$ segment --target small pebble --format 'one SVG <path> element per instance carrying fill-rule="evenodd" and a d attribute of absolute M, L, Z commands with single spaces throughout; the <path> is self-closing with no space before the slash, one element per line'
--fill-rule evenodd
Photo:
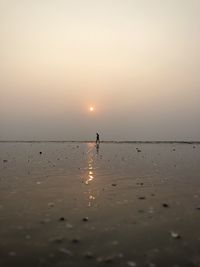
<path fill-rule="evenodd" d="M 129 267 L 135 267 L 136 265 L 136 263 L 132 261 L 128 261 L 127 264 Z"/>
<path fill-rule="evenodd" d="M 143 200 L 147 198 L 143 196 L 142 196 L 137 198 L 141 200 Z"/>
<path fill-rule="evenodd" d="M 167 203 L 163 203 L 162 206 L 166 208 L 170 207 L 169 206 Z"/>
<path fill-rule="evenodd" d="M 40 154 L 42 154 L 41 150 L 39 153 Z"/>
<path fill-rule="evenodd" d="M 48 203 L 49 208 L 50 207 L 54 207 L 54 203 L 53 202 L 49 202 L 51 203 Z"/>
<path fill-rule="evenodd" d="M 82 221 L 86 222 L 90 219 L 88 217 L 84 217 L 82 220 Z"/>
<path fill-rule="evenodd" d="M 78 238 L 73 238 L 72 241 L 72 243 L 77 243 L 75 244 L 80 243 L 80 239 Z"/>
<path fill-rule="evenodd" d="M 112 186 L 117 186 L 117 184 L 116 183 L 112 183 Z"/>
<path fill-rule="evenodd" d="M 59 251 L 69 256 L 73 255 L 71 254 L 73 253 L 69 250 L 65 248 L 59 248 Z"/>
<path fill-rule="evenodd" d="M 3 162 L 6 163 L 9 161 L 4 159 Z"/>
<path fill-rule="evenodd" d="M 66 226 L 68 229 L 72 229 L 73 227 L 73 225 L 69 223 L 67 223 Z"/>
<path fill-rule="evenodd" d="M 59 220 L 60 221 L 65 221 L 65 218 L 64 217 L 60 217 Z"/>
<path fill-rule="evenodd" d="M 170 233 L 172 238 L 176 239 L 180 239 L 181 238 L 180 234 L 179 234 L 176 232 L 173 231 Z"/>

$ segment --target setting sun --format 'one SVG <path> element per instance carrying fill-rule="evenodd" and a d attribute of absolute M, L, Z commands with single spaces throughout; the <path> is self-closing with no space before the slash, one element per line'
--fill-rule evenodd
<path fill-rule="evenodd" d="M 94 107 L 90 107 L 89 109 L 91 113 L 92 112 L 94 111 Z"/>

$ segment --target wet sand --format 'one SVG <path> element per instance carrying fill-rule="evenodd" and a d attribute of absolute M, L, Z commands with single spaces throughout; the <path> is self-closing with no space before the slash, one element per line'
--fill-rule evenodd
<path fill-rule="evenodd" d="M 167 144 L 103 143 L 97 148 L 94 143 L 0 143 L 0 266 L 4 267 L 11 266 L 29 267 L 52 266 L 70 266 L 74 267 L 89 266 L 147 266 L 151 267 L 162 266 L 200 266 L 200 144 Z"/>

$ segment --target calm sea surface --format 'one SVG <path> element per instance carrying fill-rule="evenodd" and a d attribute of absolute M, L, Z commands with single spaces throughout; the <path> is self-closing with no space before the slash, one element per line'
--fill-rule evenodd
<path fill-rule="evenodd" d="M 6 266 L 99 266 L 109 264 L 115 266 L 200 266 L 200 144 L 168 144 L 102 143 L 98 147 L 93 143 L 0 143 L 0 266 Z"/>

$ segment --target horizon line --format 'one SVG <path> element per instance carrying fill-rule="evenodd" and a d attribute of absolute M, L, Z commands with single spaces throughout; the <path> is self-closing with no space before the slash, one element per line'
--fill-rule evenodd
<path fill-rule="evenodd" d="M 200 141 L 186 140 L 152 140 L 154 141 L 146 140 L 103 140 L 99 142 L 102 143 L 153 143 L 174 143 L 193 144 L 200 144 Z M 0 143 L 96 143 L 96 141 L 92 140 L 0 140 Z"/>

